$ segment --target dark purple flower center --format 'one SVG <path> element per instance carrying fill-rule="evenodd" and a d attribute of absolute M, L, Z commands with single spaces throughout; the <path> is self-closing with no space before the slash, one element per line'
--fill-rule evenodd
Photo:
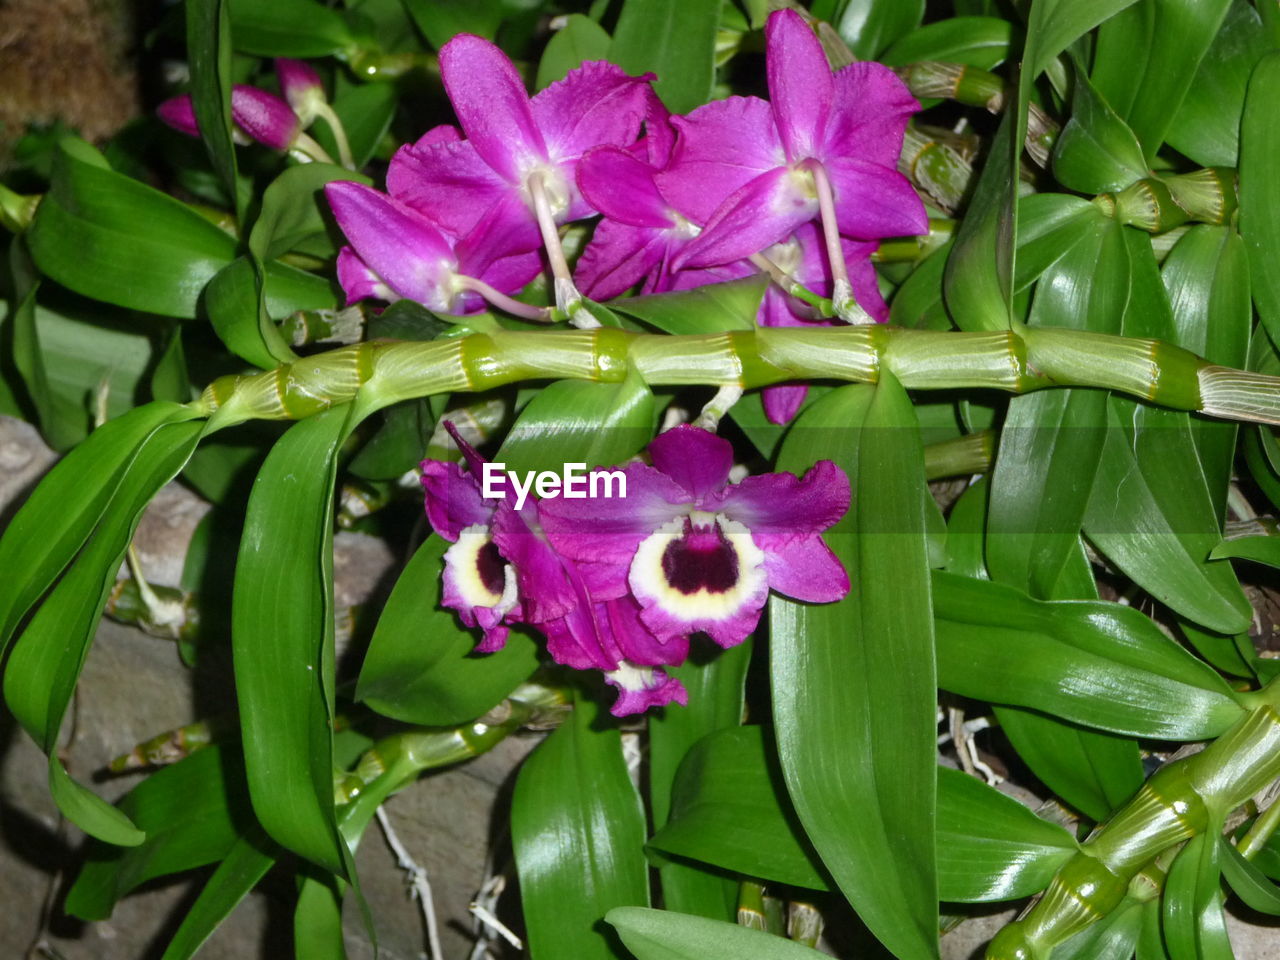
<path fill-rule="evenodd" d="M 667 546 L 662 558 L 663 573 L 668 583 L 680 593 L 691 595 L 703 590 L 713 593 L 726 593 L 738 583 L 738 559 L 736 551 L 726 538 L 718 525 L 694 528 L 687 519 L 684 534 Z"/>
<path fill-rule="evenodd" d="M 504 591 L 505 579 L 504 569 L 505 563 L 495 543 L 491 539 L 479 549 L 476 555 L 476 568 L 478 576 L 486 589 L 493 594 L 501 595 Z"/>

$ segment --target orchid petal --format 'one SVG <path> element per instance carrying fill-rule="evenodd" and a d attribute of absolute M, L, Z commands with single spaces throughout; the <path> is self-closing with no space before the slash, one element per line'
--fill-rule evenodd
<path fill-rule="evenodd" d="M 486 634 L 476 649 L 481 652 L 492 652 L 504 646 L 507 629 L 500 625 L 515 602 L 515 578 L 512 569 L 497 552 L 486 526 L 478 525 L 461 529 L 457 540 L 444 554 L 445 566 L 442 581 L 441 605 L 456 611 L 464 624 L 471 627 L 479 626 Z"/>
<path fill-rule="evenodd" d="M 458 34 L 441 48 L 439 54 L 440 69 L 446 90 L 468 140 L 482 159 L 509 183 L 520 184 L 527 170 L 547 160 L 546 146 L 530 108 L 529 96 L 512 62 L 500 48 L 486 39 L 470 34 Z"/>
<path fill-rule="evenodd" d="M 787 163 L 769 104 L 755 97 L 731 97 L 699 107 L 686 116 L 670 119 L 679 135 L 670 166 L 655 176 L 659 189 L 676 210 L 696 223 L 705 224 L 724 200 L 762 173 Z"/>
<path fill-rule="evenodd" d="M 576 176 L 579 188 L 586 199 L 595 209 L 611 220 L 637 227 L 660 229 L 676 226 L 668 204 L 654 183 L 654 169 L 626 150 L 615 146 L 602 146 L 591 149 L 583 156 L 577 167 Z"/>
<path fill-rule="evenodd" d="M 849 592 L 850 584 L 847 573 L 839 560 L 817 535 L 797 538 L 756 537 L 765 553 L 765 565 L 771 589 L 786 596 L 806 602 L 822 603 L 838 601 Z"/>
<path fill-rule="evenodd" d="M 188 136 L 199 137 L 200 133 L 194 110 L 192 98 L 188 93 L 164 101 L 156 109 L 157 116 L 168 126 Z"/>
<path fill-rule="evenodd" d="M 840 232 L 855 239 L 870 240 L 897 236 L 920 235 L 928 232 L 928 219 L 923 203 L 907 179 L 894 170 L 863 160 L 842 158 L 828 161 L 824 165 L 833 188 L 837 218 Z"/>
<path fill-rule="evenodd" d="M 587 596 L 583 587 L 573 582 L 581 577 L 556 554 L 539 526 L 540 511 L 530 505 L 520 512 L 509 506 L 510 500 L 503 500 L 494 515 L 492 528 L 494 541 L 502 555 L 515 566 L 524 610 L 524 619 L 533 623 L 541 623 L 565 616 Z"/>
<path fill-rule="evenodd" d="M 645 712 L 652 707 L 661 707 L 671 703 L 677 703 L 684 707 L 688 702 L 688 692 L 679 680 L 671 677 L 662 669 L 631 666 L 623 663 L 617 670 L 605 673 L 606 682 L 620 690 L 618 697 L 610 711 L 613 716 L 622 717 Z"/>
<path fill-rule="evenodd" d="M 675 259 L 675 267 L 696 267 L 727 263 L 753 255 L 786 238 L 800 225 L 813 219 L 818 213 L 818 201 L 801 187 L 803 175 L 785 167 L 777 167 L 752 180 L 723 202 L 704 229 Z"/>
<path fill-rule="evenodd" d="M 438 535 L 451 542 L 456 541 L 462 528 L 491 524 L 495 509 L 494 503 L 483 499 L 477 481 L 473 475 L 465 473 L 459 464 L 447 461 L 427 460 L 421 463 L 426 515 L 433 529 Z"/>
<path fill-rule="evenodd" d="M 835 97 L 819 156 L 828 161 L 843 156 L 879 164 L 890 169 L 896 168 L 908 119 L 921 108 L 902 81 L 893 71 L 881 64 L 872 62 L 859 62 L 845 67 L 835 74 Z"/>
<path fill-rule="evenodd" d="M 646 156 L 651 167 L 657 170 L 664 169 L 670 164 L 676 143 L 676 131 L 671 121 L 671 113 L 657 96 L 649 97 L 645 120 L 645 137 L 643 141 Z"/>
<path fill-rule="evenodd" d="M 766 24 L 767 76 L 773 115 L 789 161 L 794 162 L 812 156 L 822 136 L 836 88 L 826 56 L 814 32 L 794 10 L 784 9 L 771 14 Z"/>
<path fill-rule="evenodd" d="M 337 221 L 360 258 L 398 294 L 418 301 L 431 308 L 447 310 L 452 293 L 448 288 L 455 265 L 452 250 L 443 235 L 425 218 L 390 197 L 362 184 L 350 181 L 335 181 L 326 185 L 325 193 Z"/>
<path fill-rule="evenodd" d="M 460 238 L 472 232 L 477 223 L 496 202 L 515 193 L 514 188 L 495 173 L 484 161 L 470 142 L 441 139 L 429 144 L 422 142 L 401 148 L 393 157 L 387 173 L 387 189 L 392 197 L 416 210 L 453 236 Z"/>
<path fill-rule="evenodd" d="M 708 501 L 703 509 L 718 512 L 747 526 L 756 536 L 781 535 L 794 537 L 817 534 L 838 522 L 848 510 L 851 502 L 849 479 L 842 469 L 830 461 L 817 462 L 801 479 L 789 473 L 773 473 L 747 477 Z"/>
<path fill-rule="evenodd" d="M 733 447 L 727 440 L 705 430 L 689 425 L 682 425 L 659 435 L 650 443 L 649 452 L 654 466 L 679 484 L 688 494 L 689 502 L 699 503 L 726 486 L 733 463 Z"/>
<path fill-rule="evenodd" d="M 379 299 L 391 302 L 401 299 L 359 256 L 351 246 L 344 246 L 339 252 L 336 264 L 336 271 L 339 283 L 346 295 L 345 302 L 347 306 L 364 299 Z"/>
<path fill-rule="evenodd" d="M 790 384 L 765 387 L 762 392 L 762 403 L 765 415 L 771 423 L 782 425 L 790 422 L 803 404 L 808 392 L 808 386 L 804 384 Z"/>
<path fill-rule="evenodd" d="M 315 106 L 326 101 L 324 89 L 318 73 L 305 61 L 287 58 L 276 58 L 274 62 L 275 70 L 282 92 L 291 109 L 296 113 L 305 127 L 315 118 Z"/>
<path fill-rule="evenodd" d="M 237 84 L 232 87 L 231 108 L 233 122 L 252 138 L 275 150 L 283 151 L 291 148 L 301 128 L 298 117 L 284 100 L 272 94 L 251 86 Z"/>
<path fill-rule="evenodd" d="M 541 248 L 541 237 L 534 219 L 520 196 L 513 191 L 508 191 L 497 198 L 476 222 L 467 235 L 457 244 L 456 251 L 460 272 L 469 276 L 479 277 L 487 271 L 491 265 L 504 258 L 530 254 Z M 510 288 L 501 292 L 513 292 Z M 540 264 L 535 255 L 534 262 Z M 524 282 L 532 278 L 531 274 Z"/>
<path fill-rule="evenodd" d="M 597 226 L 590 242 L 579 259 L 575 269 L 575 280 L 581 292 L 586 296 L 596 300 L 610 299 L 626 291 L 652 272 L 666 256 L 670 242 L 665 231 L 633 226 L 605 219 Z"/>
<path fill-rule="evenodd" d="M 636 78 L 628 75 L 619 67 L 606 61 L 588 61 L 573 69 L 563 78 L 536 94 L 530 103 L 531 117 L 544 136 L 550 158 L 557 161 L 578 158 L 591 147 L 604 144 L 627 146 L 635 140 L 645 116 L 652 93 L 649 84 L 653 77 L 652 73 Z"/>

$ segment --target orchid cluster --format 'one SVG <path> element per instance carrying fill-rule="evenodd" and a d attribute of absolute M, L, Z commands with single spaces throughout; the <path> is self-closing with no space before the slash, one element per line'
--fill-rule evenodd
<path fill-rule="evenodd" d="M 485 461 L 454 432 L 466 464 L 429 460 L 422 464 L 427 516 L 436 532 L 452 544 L 445 554 L 443 601 L 468 625 L 484 631 L 476 650 L 489 653 L 504 646 L 510 624 L 525 623 L 544 633 L 552 658 L 572 669 L 599 669 L 620 694 L 611 712 L 620 717 L 672 702 L 687 704 L 687 690 L 661 668 L 685 661 L 691 634 L 704 633 L 723 648 L 739 644 L 755 629 L 770 589 L 807 602 L 835 602 L 849 591 L 847 572 L 819 535 L 846 514 L 850 504 L 850 483 L 839 466 L 821 460 L 801 478 L 785 473 L 763 474 L 730 483 L 733 454 L 729 441 L 688 424 L 659 435 L 649 446 L 649 463 L 633 462 L 613 472 L 620 497 L 558 497 L 525 502 L 507 496 L 507 483 L 484 484 Z"/>
<path fill-rule="evenodd" d="M 343 165 L 351 169 L 354 165 L 343 125 L 328 103 L 320 77 L 312 67 L 303 61 L 278 57 L 275 61 L 276 74 L 283 98 L 260 88 L 243 84 L 233 85 L 231 95 L 232 134 L 235 141 L 243 146 L 255 141 L 273 150 L 287 152 L 304 162 L 318 161 L 333 162 L 326 151 L 304 132 L 318 118 L 324 119 L 333 133 Z M 158 117 L 173 129 L 192 137 L 200 137 L 200 132 L 191 95 L 186 94 L 166 100 L 157 109 Z"/>
<path fill-rule="evenodd" d="M 765 271 L 776 281 L 760 307 L 757 321 L 770 327 L 829 321 L 793 295 L 799 290 L 829 298 L 840 321 L 881 322 L 888 316 L 869 257 L 879 239 L 927 232 L 924 204 L 896 168 L 907 120 L 920 107 L 894 73 L 878 63 L 855 63 L 833 73 L 813 31 L 795 10 L 772 13 L 766 27 L 769 100 L 737 96 L 700 106 L 686 116 L 670 116 L 650 87 L 653 76 L 631 77 L 609 62 L 587 62 L 530 99 L 514 66 L 498 47 L 476 35 L 457 35 L 439 51 L 442 78 L 461 125 L 436 127 L 391 160 L 386 194 L 355 182 L 332 182 L 325 192 L 350 245 L 339 254 L 339 277 L 349 300 L 411 298 L 440 313 L 462 315 L 482 310 L 486 301 L 523 318 L 598 325 L 583 297 L 605 300 L 637 286 L 646 293 L 681 290 Z M 572 272 L 560 243 L 561 226 L 601 214 L 602 218 Z M 805 396 L 803 384 L 766 389 L 765 408 L 773 422 L 789 422 Z M 556 307 L 543 309 L 513 299 L 546 265 L 553 275 Z"/>

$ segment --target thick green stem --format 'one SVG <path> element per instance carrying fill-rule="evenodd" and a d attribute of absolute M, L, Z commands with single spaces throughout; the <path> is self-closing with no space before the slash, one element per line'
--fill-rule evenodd
<path fill-rule="evenodd" d="M 875 383 L 886 368 L 908 389 L 994 389 L 1017 393 L 1053 386 L 1097 387 L 1120 391 L 1170 408 L 1203 412 L 1226 419 L 1280 424 L 1280 378 L 1213 365 L 1189 352 L 1158 341 L 1045 328 L 984 332 L 943 332 L 876 326 L 769 328 L 685 336 L 639 334 L 615 328 L 547 331 L 508 331 L 426 342 L 367 342 L 308 357 L 257 375 L 221 377 L 207 388 L 198 403 L 215 430 L 251 419 L 300 419 L 358 397 L 368 411 L 436 393 L 481 391 L 520 381 L 563 379 L 621 382 L 631 370 L 651 385 L 737 386 L 749 390 L 781 382 L 823 379 Z"/>

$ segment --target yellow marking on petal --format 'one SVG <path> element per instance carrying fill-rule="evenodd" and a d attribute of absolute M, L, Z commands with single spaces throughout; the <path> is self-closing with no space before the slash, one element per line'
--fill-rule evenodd
<path fill-rule="evenodd" d="M 767 586 L 767 576 L 763 567 L 764 553 L 753 541 L 749 528 L 738 521 L 694 510 L 689 519 L 697 526 L 717 525 L 723 537 L 735 553 L 738 566 L 738 581 L 729 591 L 717 592 L 701 588 L 693 593 L 684 593 L 669 584 L 663 566 L 663 560 L 669 546 L 684 536 L 685 518 L 676 518 L 666 523 L 641 543 L 633 559 L 629 573 L 630 584 L 637 598 L 651 600 L 664 611 L 679 619 L 690 622 L 701 620 L 727 620 L 739 613 L 747 602 Z"/>

